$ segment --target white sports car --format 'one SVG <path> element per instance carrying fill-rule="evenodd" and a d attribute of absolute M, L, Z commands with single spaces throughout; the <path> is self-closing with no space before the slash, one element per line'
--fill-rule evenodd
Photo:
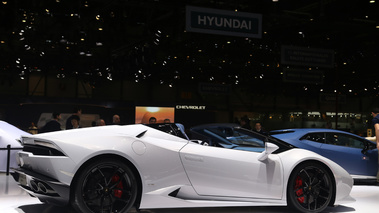
<path fill-rule="evenodd" d="M 244 134 L 239 142 L 245 146 L 257 147 L 261 144 L 261 149 L 245 150 L 204 145 L 189 140 L 179 124 L 160 124 L 150 125 L 136 124 L 134 125 L 94 127 L 72 130 L 68 130 L 22 137 L 23 150 L 17 156 L 20 168 L 14 170 L 13 176 L 23 189 L 43 202 L 61 205 L 70 205 L 79 212 L 87 213 L 94 212 L 127 212 L 133 205 L 138 209 L 197 207 L 244 206 L 289 206 L 300 212 L 319 212 L 329 206 L 355 200 L 349 196 L 354 181 L 345 170 L 335 163 L 313 152 L 296 148 L 282 141 L 233 127 L 234 134 Z"/>

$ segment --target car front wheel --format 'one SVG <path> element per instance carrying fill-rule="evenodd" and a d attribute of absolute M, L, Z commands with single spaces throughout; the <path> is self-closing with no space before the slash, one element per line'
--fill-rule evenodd
<path fill-rule="evenodd" d="M 74 191 L 72 195 L 71 205 L 76 211 L 84 213 L 111 212 L 127 212 L 133 205 L 137 196 L 137 183 L 134 174 L 127 165 L 119 161 L 111 159 L 100 159 L 91 163 L 84 168 L 76 179 L 73 189 Z"/>
<path fill-rule="evenodd" d="M 324 166 L 318 163 L 314 162 L 308 162 L 298 166 L 293 172 L 290 177 L 288 185 L 287 190 L 288 205 L 297 211 L 311 213 L 320 212 L 324 210 L 328 205 L 333 197 L 333 193 L 334 189 L 333 184 L 330 173 L 326 170 Z"/>

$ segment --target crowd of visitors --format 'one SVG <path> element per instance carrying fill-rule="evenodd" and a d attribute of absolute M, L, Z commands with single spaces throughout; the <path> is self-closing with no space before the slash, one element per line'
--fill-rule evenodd
<path fill-rule="evenodd" d="M 80 122 L 82 115 L 82 108 L 74 108 L 71 115 L 65 120 L 62 120 L 61 113 L 57 112 L 53 112 L 50 119 L 42 126 L 37 126 L 35 122 L 31 122 L 30 126 L 27 131 L 32 134 L 44 133 L 62 130 L 76 129 L 89 126 L 82 126 Z M 126 123 L 121 122 L 121 118 L 119 114 L 114 114 L 111 118 L 111 123 L 107 124 L 103 118 L 100 118 L 91 122 L 92 127 L 96 126 L 115 125 L 121 125 Z M 158 119 L 154 117 L 150 117 L 148 123 L 153 124 L 158 123 Z M 164 123 L 171 123 L 170 119 L 164 119 Z"/>

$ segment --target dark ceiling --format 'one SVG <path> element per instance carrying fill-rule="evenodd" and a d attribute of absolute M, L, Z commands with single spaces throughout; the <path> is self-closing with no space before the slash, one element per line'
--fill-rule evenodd
<path fill-rule="evenodd" d="M 0 3 L 0 48 L 1 52 L 0 73 L 0 82 L 25 78 L 32 73 L 51 74 L 61 78 L 79 77 L 87 80 L 95 87 L 100 87 L 103 81 L 123 79 L 139 82 L 146 81 L 164 84 L 209 82 L 230 84 L 253 89 L 251 85 L 264 86 L 276 85 L 281 91 L 304 89 L 317 92 L 338 90 L 344 92 L 377 94 L 379 90 L 377 62 L 379 58 L 379 14 L 378 3 L 367 0 L 346 1 L 342 0 L 280 0 L 276 2 L 269 0 L 240 1 L 236 0 L 207 1 L 195 0 L 191 1 L 151 0 L 23 0 L 5 0 Z M 262 14 L 262 38 L 247 38 L 185 32 L 185 5 Z M 321 69 L 324 73 L 324 83 L 315 85 L 286 83 L 282 81 L 283 67 L 280 52 L 282 45 L 331 49 L 335 51 L 335 68 Z"/>

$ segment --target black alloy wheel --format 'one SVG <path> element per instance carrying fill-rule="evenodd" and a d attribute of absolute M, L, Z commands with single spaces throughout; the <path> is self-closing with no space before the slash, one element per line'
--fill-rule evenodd
<path fill-rule="evenodd" d="M 287 195 L 288 205 L 298 211 L 303 212 L 309 213 L 322 212 L 329 204 L 333 196 L 334 190 L 333 183 L 331 178 L 331 174 L 326 170 L 324 166 L 318 163 L 314 162 L 308 162 L 302 164 L 296 168 L 294 170 L 290 177 L 287 189 Z"/>
<path fill-rule="evenodd" d="M 102 159 L 91 163 L 82 171 L 76 180 L 74 188 L 72 203 L 73 208 L 79 212 L 88 213 L 112 213 L 110 212 L 125 213 L 133 206 L 137 196 L 137 183 L 133 174 L 129 167 L 125 164 L 116 160 L 110 159 Z"/>

